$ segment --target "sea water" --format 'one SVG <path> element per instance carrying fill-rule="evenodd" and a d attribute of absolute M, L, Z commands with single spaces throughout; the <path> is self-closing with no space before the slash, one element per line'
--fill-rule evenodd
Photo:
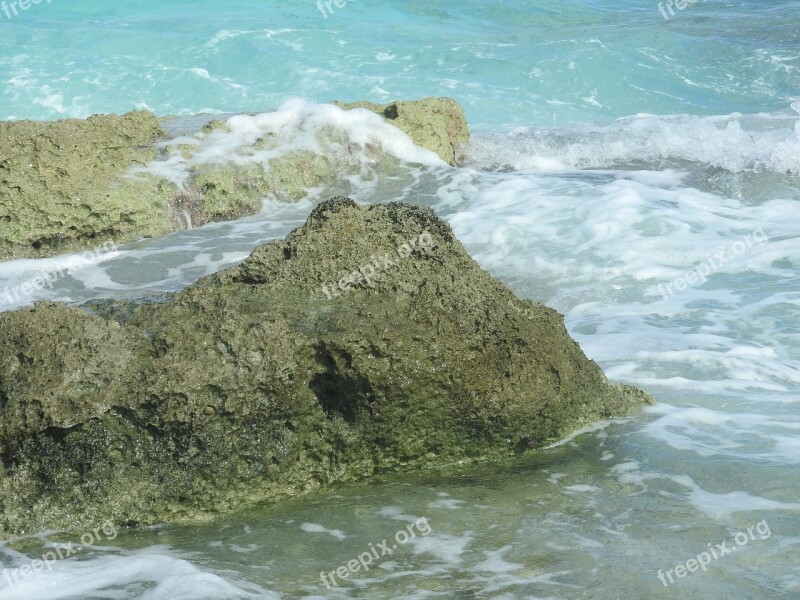
<path fill-rule="evenodd" d="M 231 148 L 247 156 L 247 136 L 280 125 L 287 140 L 311 146 L 333 129 L 345 141 L 358 171 L 291 205 L 266 198 L 261 214 L 117 247 L 115 252 L 0 263 L 0 310 L 11 310 L 44 299 L 78 302 L 101 297 L 134 298 L 180 289 L 202 276 L 244 259 L 253 248 L 300 225 L 318 200 L 343 192 L 364 203 L 402 200 L 428 206 L 448 221 L 473 258 L 521 296 L 545 302 L 565 314 L 568 330 L 611 377 L 647 389 L 659 402 L 635 418 L 608 422 L 509 465 L 409 476 L 343 487 L 231 515 L 209 524 L 115 531 L 112 536 L 47 532 L 2 546 L 0 599 L 425 598 L 491 599 L 800 598 L 800 44 L 800 1 L 701 1 L 678 6 L 642 0 L 383 2 L 349 0 L 340 6 L 299 2 L 141 1 L 133 4 L 51 0 L 0 18 L 0 119 L 50 119 L 147 108 L 159 114 L 243 113 L 230 134 L 207 143 L 206 156 Z M 323 103 L 333 99 L 385 100 L 450 95 L 464 106 L 474 134 L 464 166 L 450 168 L 359 113 L 344 113 Z M 64 274 L 35 296 L 3 296 L 43 270 Z M 22 576 L 22 567 L 71 542 L 82 550 Z M 403 167 L 383 178 L 366 147 L 379 144 Z M 189 165 L 160 162 L 146 167 L 179 178 Z"/>

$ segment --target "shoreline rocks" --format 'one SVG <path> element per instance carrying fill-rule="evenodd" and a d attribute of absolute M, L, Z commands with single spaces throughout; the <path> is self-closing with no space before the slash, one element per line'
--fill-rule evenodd
<path fill-rule="evenodd" d="M 651 399 L 628 385 L 613 385 L 567 334 L 561 314 L 518 297 L 474 263 L 448 225 L 428 209 L 399 203 L 360 207 L 347 198 L 335 198 L 315 208 L 305 223 L 282 240 L 260 246 L 241 264 L 204 278 L 179 293 L 145 303 L 106 301 L 79 308 L 48 302 L 0 315 L 0 498 L 2 535 L 112 523 L 124 525 L 207 519 L 235 509 L 381 473 L 395 473 L 513 457 L 516 453 L 540 448 L 598 420 L 635 413 Z M 360 268 L 388 255 L 392 267 L 364 273 Z M 322 290 L 331 281 L 346 288 L 337 297 Z"/>
<path fill-rule="evenodd" d="M 260 211 L 264 197 L 293 202 L 305 196 L 312 189 L 335 184 L 342 177 L 357 173 L 361 163 L 350 155 L 350 145 L 339 131 L 329 139 L 320 131 L 320 143 L 276 156 L 269 154 L 287 140 L 268 130 L 244 150 L 244 154 L 261 152 L 267 159 L 246 161 L 238 157 L 204 156 L 202 143 L 224 136 L 229 131 L 227 119 L 208 120 L 197 130 L 171 139 L 166 130 L 175 129 L 174 119 L 160 119 L 146 110 L 121 115 L 96 115 L 85 120 L 73 119 L 51 122 L 16 121 L 0 122 L 0 260 L 44 257 L 90 249 L 107 242 L 123 243 L 219 221 L 234 220 Z M 340 106 L 347 110 L 362 107 L 378 112 L 387 122 L 409 135 L 416 144 L 438 154 L 453 166 L 462 146 L 470 137 L 463 111 L 453 99 L 429 98 L 417 101 L 396 102 L 383 107 L 364 102 Z M 365 148 L 379 167 L 391 170 L 392 159 L 379 149 Z M 176 182 L 169 171 L 178 160 L 190 165 L 184 179 Z"/>
<path fill-rule="evenodd" d="M 133 165 L 144 165 L 157 155 L 152 145 L 164 134 L 153 113 L 139 111 L 123 115 L 97 115 L 84 120 L 0 122 L 0 261 L 15 258 L 35 258 L 82 250 L 99 245 L 106 241 L 127 241 L 139 236 L 163 235 L 170 231 L 168 206 L 148 184 L 121 177 Z"/>
<path fill-rule="evenodd" d="M 463 150 L 470 136 L 464 111 L 455 100 L 448 98 L 438 98 L 432 97 L 417 101 L 399 101 L 381 105 L 365 101 L 346 103 L 334 101 L 333 104 L 345 110 L 351 110 L 357 108 L 365 108 L 383 117 L 392 124 L 409 135 L 415 144 L 433 151 L 449 164 L 454 166 L 463 160 Z"/>

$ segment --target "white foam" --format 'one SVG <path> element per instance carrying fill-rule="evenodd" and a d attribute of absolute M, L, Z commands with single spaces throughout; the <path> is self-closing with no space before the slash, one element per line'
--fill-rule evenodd
<path fill-rule="evenodd" d="M 739 490 L 726 493 L 713 493 L 702 488 L 690 477 L 686 475 L 668 477 L 677 483 L 690 489 L 688 500 L 696 509 L 714 519 L 725 520 L 735 513 L 739 512 L 788 511 L 800 511 L 800 503 L 790 503 L 777 501 L 747 493 Z"/>
<path fill-rule="evenodd" d="M 412 546 L 414 554 L 428 554 L 449 565 L 455 565 L 461 563 L 463 559 L 463 555 L 470 544 L 474 541 L 475 537 L 472 532 L 466 531 L 460 535 L 453 535 L 434 531 L 425 537 L 417 536 L 407 543 Z"/>
<path fill-rule="evenodd" d="M 566 437 L 545 447 L 546 450 L 570 443 L 570 442 L 579 436 L 598 431 L 615 424 L 625 423 L 626 419 L 609 419 L 596 422 L 573 432 Z"/>
<path fill-rule="evenodd" d="M 662 403 L 648 409 L 649 413 L 659 417 L 645 425 L 643 431 L 654 439 L 660 440 L 674 449 L 693 452 L 701 456 L 726 456 L 776 464 L 796 464 L 800 459 L 800 420 L 787 415 L 782 417 L 697 407 L 679 407 Z"/>
<path fill-rule="evenodd" d="M 442 508 L 452 510 L 458 510 L 462 508 L 465 501 L 447 498 L 443 498 L 431 502 L 426 505 L 430 508 Z"/>
<path fill-rule="evenodd" d="M 593 494 L 600 493 L 602 490 L 596 486 L 585 484 L 574 484 L 576 485 L 565 486 L 562 488 L 565 492 L 586 493 L 591 493 Z"/>
<path fill-rule="evenodd" d="M 552 177 L 521 173 L 482 173 L 464 168 L 444 182 L 437 192 L 437 210 L 447 216 L 456 234 L 480 264 L 510 284 L 522 296 L 540 300 L 566 314 L 568 328 L 589 356 L 600 362 L 610 377 L 649 387 L 657 385 L 688 391 L 739 397 L 742 392 L 772 394 L 775 401 L 790 403 L 800 400 L 793 392 L 800 381 L 800 356 L 793 348 L 786 324 L 800 305 L 800 293 L 790 285 L 800 267 L 800 246 L 794 221 L 785 217 L 797 211 L 797 200 L 774 199 L 753 204 L 685 187 L 661 187 L 660 182 L 633 181 L 623 172 L 583 173 Z M 688 274 L 706 271 L 705 280 L 687 281 Z M 708 261 L 722 251 L 725 260 Z"/>
<path fill-rule="evenodd" d="M 376 147 L 402 161 L 433 166 L 446 166 L 435 153 L 415 145 L 407 135 L 368 109 L 343 110 L 331 104 L 312 104 L 300 99 L 285 101 L 276 111 L 254 115 L 237 115 L 226 120 L 228 131 L 218 130 L 179 137 L 159 144 L 168 153 L 166 157 L 154 160 L 144 167 L 132 169 L 133 174 L 148 173 L 183 186 L 193 169 L 200 165 L 261 165 L 268 171 L 272 162 L 294 152 L 303 151 L 332 154 L 341 160 L 361 167 L 366 172 L 374 169 L 375 159 L 369 152 L 369 147 Z M 192 146 L 192 156 L 187 158 L 181 150 L 180 146 Z"/>
<path fill-rule="evenodd" d="M 616 477 L 619 482 L 624 485 L 631 485 L 640 487 L 644 491 L 647 487 L 646 481 L 653 479 L 658 479 L 664 476 L 660 474 L 651 472 L 646 473 L 641 471 L 641 465 L 635 461 L 628 461 L 614 465 L 609 470 L 610 474 Z"/>
<path fill-rule="evenodd" d="M 190 231 L 180 232 L 163 237 L 118 247 L 118 252 L 97 253 L 95 262 L 88 261 L 82 253 L 35 260 L 23 259 L 0 263 L 0 312 L 26 306 L 43 299 L 67 302 L 80 302 L 100 297 L 133 298 L 147 292 L 166 292 L 178 290 L 202 277 L 239 262 L 248 256 L 254 247 L 267 241 L 283 236 L 304 221 L 316 201 L 310 198 L 296 203 L 265 201 L 262 213 L 234 222 L 215 223 Z M 21 291 L 21 285 L 34 281 L 43 272 L 62 273 L 51 285 L 24 295 Z"/>
<path fill-rule="evenodd" d="M 119 257 L 121 253 L 110 244 L 101 248 L 73 254 L 41 259 L 20 259 L 0 263 L 0 311 L 13 309 L 32 304 L 35 300 L 45 298 L 57 299 L 61 289 L 76 282 L 84 287 L 101 288 L 114 287 L 105 270 L 106 265 Z"/>
<path fill-rule="evenodd" d="M 491 598 L 504 599 L 511 599 L 518 598 L 518 590 L 522 587 L 529 587 L 535 585 L 551 585 L 563 587 L 575 587 L 557 580 L 557 578 L 569 575 L 571 571 L 542 572 L 538 569 L 521 563 L 512 562 L 505 557 L 516 549 L 514 545 L 506 545 L 496 550 L 484 550 L 485 560 L 469 567 L 473 582 L 477 585 L 484 594 L 491 594 Z M 560 596 L 535 597 L 554 600 Z M 496 595 L 503 590 L 508 590 L 506 594 Z"/>
<path fill-rule="evenodd" d="M 299 526 L 303 531 L 311 533 L 325 533 L 339 540 L 343 540 L 347 537 L 344 532 L 338 529 L 329 529 L 320 524 L 312 523 L 303 523 Z"/>
<path fill-rule="evenodd" d="M 278 595 L 252 584 L 230 581 L 219 575 L 206 571 L 189 561 L 174 554 L 169 548 L 162 546 L 153 546 L 143 550 L 88 557 L 79 560 L 67 559 L 53 562 L 50 570 L 41 570 L 17 581 L 0 578 L 0 600 L 75 600 L 88 597 L 112 600 L 128 598 L 131 592 L 136 592 L 138 600 L 215 600 L 219 598 L 264 600 L 279 599 Z M 29 564 L 27 560 L 18 559 L 13 567 Z"/>
<path fill-rule="evenodd" d="M 110 260 L 118 256 L 120 252 L 88 251 L 87 252 L 70 254 L 40 259 L 22 259 L 0 262 L 0 278 L 7 278 L 31 276 L 44 272 L 68 272 L 72 274 Z"/>
<path fill-rule="evenodd" d="M 767 511 L 795 511 L 800 510 L 800 503 L 778 501 L 748 493 L 742 490 L 720 493 L 711 492 L 704 489 L 690 476 L 683 473 L 677 474 L 662 473 L 651 471 L 643 472 L 640 464 L 635 461 L 627 461 L 613 466 L 609 471 L 621 484 L 639 486 L 646 490 L 648 481 L 671 481 L 688 490 L 686 494 L 686 500 L 698 511 L 715 520 L 728 521 L 734 513 L 744 512 Z M 661 492 L 671 496 L 671 493 Z"/>
<path fill-rule="evenodd" d="M 380 509 L 377 513 L 378 516 L 388 518 L 394 520 L 411 522 L 416 521 L 422 517 L 413 516 L 405 513 L 401 507 L 393 506 L 388 506 Z"/>
<path fill-rule="evenodd" d="M 483 562 L 478 563 L 472 566 L 470 570 L 477 573 L 485 572 L 497 575 L 511 573 L 524 568 L 524 565 L 510 562 L 504 559 L 503 555 L 514 549 L 512 545 L 507 545 L 496 550 L 484 551 L 486 558 Z"/>
<path fill-rule="evenodd" d="M 607 126 L 581 126 L 566 130 L 518 130 L 512 133 L 475 138 L 471 145 L 473 158 L 478 165 L 505 165 L 520 171 L 557 171 L 577 169 L 601 169 L 634 164 L 664 165 L 688 162 L 719 168 L 733 173 L 770 171 L 775 173 L 800 172 L 800 120 L 786 112 L 773 115 L 759 114 L 745 116 L 737 113 L 717 116 L 670 115 L 665 116 L 642 114 L 622 118 Z"/>

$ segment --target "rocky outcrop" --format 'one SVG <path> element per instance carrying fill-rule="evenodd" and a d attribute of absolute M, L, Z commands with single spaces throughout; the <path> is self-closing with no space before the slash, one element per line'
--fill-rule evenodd
<path fill-rule="evenodd" d="M 203 519 L 237 508 L 371 475 L 497 459 L 544 446 L 597 419 L 633 413 L 649 400 L 646 395 L 626 385 L 612 385 L 567 334 L 561 314 L 518 297 L 474 263 L 447 225 L 427 209 L 396 203 L 361 208 L 349 199 L 338 198 L 319 205 L 304 224 L 284 239 L 259 247 L 242 264 L 202 279 L 178 294 L 143 303 L 105 302 L 80 309 L 43 301 L 30 308 L 0 314 L 0 502 L 3 508 L 0 529 L 7 534 L 111 522 L 121 524 Z"/>
<path fill-rule="evenodd" d="M 157 155 L 151 145 L 164 134 L 158 121 L 152 113 L 141 111 L 121 116 L 111 115 L 51 122 L 0 122 L 0 260 L 21 257 L 39 257 L 93 247 L 111 239 L 122 241 L 138 237 L 161 235 L 170 231 L 168 206 L 149 182 L 128 179 L 121 176 L 133 165 L 144 165 Z"/>
<path fill-rule="evenodd" d="M 42 257 L 94 248 L 108 241 L 121 243 L 213 222 L 236 219 L 260 211 L 264 197 L 293 202 L 305 196 L 309 190 L 335 184 L 340 179 L 360 173 L 363 165 L 342 133 L 319 131 L 319 140 L 308 147 L 281 152 L 282 136 L 267 130 L 236 156 L 224 161 L 215 152 L 203 153 L 205 144 L 231 132 L 226 121 L 215 120 L 170 142 L 165 131 L 174 119 L 158 120 L 152 113 L 141 111 L 122 115 L 97 115 L 85 120 L 0 122 L 0 260 Z M 399 102 L 380 108 L 387 122 L 407 133 L 417 144 L 438 154 L 453 165 L 458 151 L 469 135 L 462 109 L 451 99 L 431 98 L 419 101 Z M 370 158 L 383 172 L 392 168 L 386 154 L 375 148 L 369 148 Z M 179 162 L 184 168 L 182 181 L 172 179 L 169 172 Z"/>
<path fill-rule="evenodd" d="M 463 157 L 463 149 L 470 137 L 466 117 L 462 109 L 454 99 L 432 97 L 417 101 L 398 101 L 382 105 L 364 101 L 350 103 L 332 102 L 347 111 L 356 108 L 366 108 L 382 116 L 389 122 L 409 135 L 416 145 L 435 151 L 447 164 L 456 165 Z"/>

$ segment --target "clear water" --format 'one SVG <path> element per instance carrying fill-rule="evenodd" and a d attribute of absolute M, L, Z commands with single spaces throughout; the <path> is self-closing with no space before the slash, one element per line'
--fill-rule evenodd
<path fill-rule="evenodd" d="M 140 1 L 134 5 L 52 0 L 0 21 L 0 118 L 55 118 L 147 107 L 160 114 L 257 112 L 279 107 L 298 135 L 313 135 L 308 122 L 334 124 L 358 144 L 364 131 L 318 104 L 282 104 L 295 95 L 311 102 L 453 95 L 464 105 L 476 134 L 466 167 L 451 169 L 398 150 L 398 158 L 415 160 L 389 181 L 364 173 L 289 206 L 268 200 L 260 215 L 133 244 L 88 265 L 78 256 L 0 264 L 0 292 L 29 281 L 36 271 L 71 266 L 72 271 L 35 297 L 0 298 L 0 310 L 14 309 L 41 297 L 75 302 L 96 297 L 128 297 L 181 288 L 203 275 L 243 259 L 253 247 L 302 223 L 316 200 L 342 190 L 364 203 L 400 199 L 430 206 L 450 223 L 473 257 L 522 296 L 544 301 L 565 314 L 569 331 L 612 377 L 650 390 L 660 403 L 637 418 L 609 424 L 514 464 L 338 488 L 198 526 L 119 532 L 25 577 L 0 576 L 0 599 L 346 598 L 592 598 L 800 598 L 800 235 L 800 2 L 696 2 L 665 21 L 656 2 L 624 1 L 376 3 L 354 0 L 325 17 L 309 2 Z M 431 528 L 329 590 L 319 578 L 425 517 Z M 81 540 L 79 533 L 46 535 L 5 545 L 0 559 L 6 568 L 21 568 L 59 543 Z M 737 549 L 670 583 L 665 573 L 722 545 Z M 397 148 L 388 133 L 373 132 L 373 140 Z"/>

